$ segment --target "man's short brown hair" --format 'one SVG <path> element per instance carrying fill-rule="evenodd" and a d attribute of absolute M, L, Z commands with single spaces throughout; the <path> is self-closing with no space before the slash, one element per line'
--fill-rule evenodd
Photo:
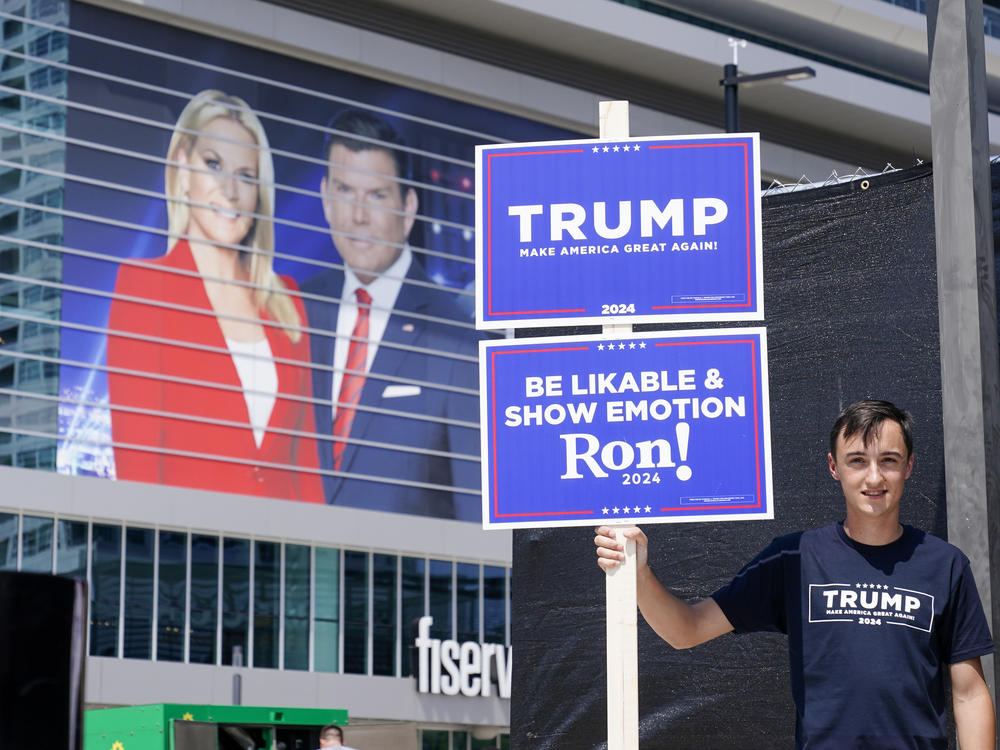
<path fill-rule="evenodd" d="M 908 412 L 887 401 L 866 399 L 854 403 L 844 409 L 837 418 L 830 433 L 830 453 L 835 459 L 837 441 L 841 434 L 847 439 L 856 434 L 861 433 L 864 445 L 867 446 L 872 438 L 877 435 L 882 424 L 887 420 L 897 422 L 901 428 L 908 456 L 913 456 L 913 418 Z"/>
<path fill-rule="evenodd" d="M 343 743 L 343 732 L 340 726 L 334 724 L 330 724 L 323 727 L 320 732 L 320 740 L 334 740 Z"/>

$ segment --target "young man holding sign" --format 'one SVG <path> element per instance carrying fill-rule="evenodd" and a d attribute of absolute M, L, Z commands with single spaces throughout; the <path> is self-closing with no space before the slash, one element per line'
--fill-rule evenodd
<path fill-rule="evenodd" d="M 913 465 L 912 420 L 908 413 L 885 401 L 862 401 L 845 408 L 832 427 L 828 460 L 830 473 L 841 485 L 846 503 L 845 521 L 776 539 L 727 584 L 706 599 L 690 604 L 675 597 L 661 585 L 647 564 L 647 537 L 637 528 L 626 529 L 624 537 L 635 540 L 639 609 L 652 628 L 674 648 L 690 648 L 728 632 L 779 631 L 789 635 L 792 693 L 797 710 L 796 747 L 802 750 L 840 750 L 854 748 L 923 750 L 948 747 L 946 715 L 946 671 L 950 679 L 955 717 L 961 750 L 994 750 L 996 719 L 979 658 L 995 651 L 967 557 L 953 545 L 899 522 L 899 504 Z M 610 527 L 601 526 L 595 538 L 600 568 L 611 571 L 626 558 Z"/>

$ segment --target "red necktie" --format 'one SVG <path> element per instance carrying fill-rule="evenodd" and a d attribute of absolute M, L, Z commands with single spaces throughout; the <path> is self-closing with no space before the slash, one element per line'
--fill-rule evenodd
<path fill-rule="evenodd" d="M 333 462 L 335 470 L 340 470 L 344 452 L 347 444 L 346 439 L 349 435 L 366 378 L 370 307 L 372 299 L 369 293 L 363 288 L 359 288 L 355 291 L 358 302 L 358 312 L 349 347 L 337 405 L 337 411 L 333 427 L 334 437 L 341 438 L 333 443 Z"/>

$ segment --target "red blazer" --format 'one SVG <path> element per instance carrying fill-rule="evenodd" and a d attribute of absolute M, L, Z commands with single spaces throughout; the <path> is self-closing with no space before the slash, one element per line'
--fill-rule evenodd
<path fill-rule="evenodd" d="M 310 348 L 306 332 L 294 344 L 281 328 L 266 325 L 274 319 L 264 311 L 260 313 L 277 370 L 278 384 L 276 399 L 261 447 L 256 447 L 240 380 L 200 277 L 176 274 L 172 270 L 197 271 L 188 242 L 182 240 L 166 255 L 138 266 L 120 265 L 110 311 L 107 342 L 108 381 L 117 478 L 187 487 L 322 503 L 324 499 L 320 476 L 311 397 Z M 300 298 L 293 297 L 301 321 L 307 320 Z M 153 410 L 171 415 L 138 413 L 121 407 Z M 186 311 L 157 306 L 158 302 L 184 306 Z M 179 456 L 179 451 L 203 454 L 214 458 Z M 289 290 L 298 289 L 292 279 L 282 278 Z M 308 437 L 273 431 L 288 430 L 308 433 Z M 116 368 L 138 371 L 143 374 L 117 373 Z M 176 378 L 201 381 L 197 384 L 177 382 Z M 140 298 L 144 301 L 122 300 L 117 296 Z M 219 420 L 235 424 L 214 424 L 204 420 Z M 137 334 L 140 338 L 129 338 L 115 333 Z"/>

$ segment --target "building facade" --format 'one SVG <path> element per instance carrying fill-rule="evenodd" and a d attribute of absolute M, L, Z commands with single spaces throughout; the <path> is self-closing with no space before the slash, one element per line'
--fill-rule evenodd
<path fill-rule="evenodd" d="M 930 157 L 925 17 L 917 10 L 874 0 L 821 0 L 807 13 L 793 0 L 686 2 L 400 0 L 175 2 L 0 0 L 0 488 L 0 567 L 86 578 L 90 593 L 86 701 L 93 706 L 175 702 L 346 708 L 355 727 L 395 725 L 424 750 L 508 747 L 512 570 L 509 533 L 480 529 L 476 333 L 471 322 L 474 257 L 473 153 L 475 144 L 595 136 L 600 99 L 629 99 L 633 135 L 716 132 L 722 128 L 721 68 L 735 53 L 730 37 L 751 40 L 735 50 L 743 73 L 810 65 L 816 78 L 741 91 L 744 129 L 761 131 L 764 184 L 832 181 Z M 352 341 L 361 338 L 336 310 L 354 305 L 340 285 L 352 242 L 373 231 L 371 216 L 338 225 L 336 206 L 394 217 L 407 231 L 380 239 L 405 265 L 385 272 L 399 283 L 388 304 L 368 303 L 385 328 L 428 338 L 381 340 L 366 367 L 370 392 L 375 378 L 383 400 L 358 402 L 352 433 L 335 433 Z M 205 236 L 206 227 L 243 213 L 252 218 L 253 232 L 215 243 L 242 259 L 264 257 L 306 313 L 243 313 L 164 291 L 183 281 L 273 293 L 268 276 L 221 277 L 197 261 L 151 272 Z M 329 164 L 345 109 L 392 122 L 398 140 L 379 133 L 353 134 L 351 153 L 403 153 L 395 167 L 357 168 L 350 174 L 384 178 L 403 202 L 376 208 Z M 206 121 L 193 128 L 181 115 L 204 91 L 233 94 L 253 115 L 191 167 Z M 254 168 L 241 177 L 258 199 L 245 212 L 192 194 L 198 175 L 240 173 L 222 162 L 244 132 Z M 437 664 L 440 692 L 421 692 L 418 622 L 433 617 L 428 634 L 455 654 Z M 271 385 L 236 372 L 232 383 L 219 373 L 232 363 L 274 361 Z M 987 36 L 988 87 L 1000 109 L 1000 39 Z M 239 323 L 270 344 L 268 353 L 239 354 Z M 181 204 L 206 224 L 172 227 L 169 207 Z M 280 424 L 253 416 L 263 393 L 266 413 L 288 408 L 297 419 Z M 243 469 L 278 478 L 267 492 L 236 478 Z M 403 308 L 412 289 L 434 298 L 428 307 Z M 253 433 L 257 448 L 231 449 L 228 438 Z M 192 330 L 217 325 L 230 341 L 202 338 Z M 171 192 L 170 170 L 191 180 L 183 192 Z M 263 455 L 274 435 L 293 448 Z M 1000 143 L 1000 119 L 990 110 L 991 139 Z M 236 393 L 242 416 L 219 410 Z M 300 342 L 330 341 L 323 357 Z M 150 273 L 128 288 L 126 268 Z M 391 372 L 378 365 L 392 351 L 400 361 Z M 347 444 L 347 459 L 328 456 L 335 443 Z M 179 160 L 174 138 L 193 135 Z M 250 246 L 269 225 L 274 241 Z M 154 309 L 155 330 L 138 324 Z M 293 370 L 301 385 L 285 388 Z"/>

